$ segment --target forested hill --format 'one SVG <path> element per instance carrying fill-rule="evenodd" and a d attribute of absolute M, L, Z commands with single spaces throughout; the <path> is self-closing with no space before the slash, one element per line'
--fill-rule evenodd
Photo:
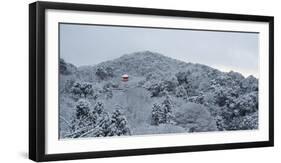
<path fill-rule="evenodd" d="M 150 133 L 161 133 L 164 129 L 155 128 L 152 122 L 155 109 L 161 112 L 161 107 L 169 103 L 173 112 L 169 132 L 173 132 L 171 125 L 182 131 L 183 130 L 187 132 L 225 130 L 233 130 L 258 129 L 258 80 L 253 76 L 244 77 L 243 75 L 237 72 L 223 72 L 205 65 L 192 63 L 188 63 L 171 58 L 161 54 L 148 51 L 143 51 L 124 55 L 118 58 L 95 65 L 76 67 L 72 64 L 68 63 L 62 59 L 60 61 L 60 92 L 61 96 L 71 102 L 66 105 L 75 108 L 75 102 L 80 98 L 85 98 L 90 100 L 91 105 L 95 105 L 99 101 L 104 102 L 105 110 L 112 111 L 115 105 L 123 101 L 121 107 L 124 111 L 132 128 L 133 133 L 137 134 Z M 120 79 L 123 74 L 129 74 L 129 80 L 124 88 L 124 82 Z M 123 100 L 127 93 L 116 91 L 117 90 L 126 90 L 131 96 Z M 68 108 L 64 104 L 61 111 L 65 112 Z M 88 96 L 84 86 L 91 89 Z M 142 101 L 138 106 L 134 106 L 136 101 Z M 158 116 L 158 123 L 162 124 L 169 123 L 160 121 Z M 154 128 L 148 131 L 144 130 L 152 126 Z M 139 118 L 139 123 L 134 120 Z M 77 98 L 77 88 L 79 93 Z M 134 107 L 139 109 L 135 111 Z M 200 119 L 193 118 L 194 116 Z"/>

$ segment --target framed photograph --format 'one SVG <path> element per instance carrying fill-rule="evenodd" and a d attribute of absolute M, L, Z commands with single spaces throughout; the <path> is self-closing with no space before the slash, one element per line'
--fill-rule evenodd
<path fill-rule="evenodd" d="M 47 2 L 36 2 L 29 5 L 29 64 L 30 68 L 29 93 L 29 158 L 35 161 L 46 161 L 137 155 L 184 152 L 273 146 L 273 95 L 273 51 L 274 47 L 273 38 L 273 16 L 263 16 L 158 9 Z"/>

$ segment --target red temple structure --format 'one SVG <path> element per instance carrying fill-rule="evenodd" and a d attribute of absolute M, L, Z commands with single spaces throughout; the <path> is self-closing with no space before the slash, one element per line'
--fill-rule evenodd
<path fill-rule="evenodd" d="M 122 81 L 127 82 L 129 80 L 129 76 L 127 74 L 123 74 L 125 75 L 122 75 Z"/>

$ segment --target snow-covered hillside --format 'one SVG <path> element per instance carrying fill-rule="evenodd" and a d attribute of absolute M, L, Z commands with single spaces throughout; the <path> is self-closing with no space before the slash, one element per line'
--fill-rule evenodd
<path fill-rule="evenodd" d="M 204 132 L 209 131 L 244 130 L 258 129 L 258 79 L 252 76 L 246 78 L 238 72 L 230 72 L 226 73 L 204 65 L 184 62 L 164 56 L 164 55 L 147 51 L 124 55 L 119 58 L 101 63 L 97 65 L 92 65 L 80 67 L 75 67 L 73 64 L 67 63 L 62 59 L 60 61 L 60 138 L 94 137 L 130 135 L 156 134 Z M 128 74 L 130 80 L 126 81 L 122 80 L 123 74 Z"/>

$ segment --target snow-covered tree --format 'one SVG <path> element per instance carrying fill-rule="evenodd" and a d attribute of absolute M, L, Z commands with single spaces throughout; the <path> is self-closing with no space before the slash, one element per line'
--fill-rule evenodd
<path fill-rule="evenodd" d="M 60 74 L 67 75 L 73 74 L 76 70 L 77 72 L 77 69 L 73 64 L 67 63 L 63 60 L 65 59 L 60 58 L 59 61 L 59 68 Z"/>
<path fill-rule="evenodd" d="M 160 80 L 157 82 L 151 83 L 151 85 L 146 86 L 148 87 L 147 89 L 151 92 L 151 96 L 154 97 L 159 97 L 163 96 L 167 94 L 167 92 L 175 92 L 175 90 L 177 86 L 177 80 L 176 82 L 175 78 L 170 78 L 172 79 L 164 79 Z"/>
<path fill-rule="evenodd" d="M 108 135 L 108 127 L 110 126 L 111 122 L 111 121 L 110 117 L 108 113 L 104 111 L 104 104 L 101 102 L 97 102 L 94 107 L 91 113 L 90 120 L 91 118 L 92 123 L 91 128 L 87 134 L 83 134 L 88 137 L 98 137 L 103 136 L 103 137 Z"/>
<path fill-rule="evenodd" d="M 162 104 L 162 109 L 164 113 L 164 119 L 165 123 L 169 123 L 171 122 L 172 114 L 172 102 L 170 96 L 167 95 L 165 99 Z"/>
<path fill-rule="evenodd" d="M 180 85 L 186 83 L 190 82 L 189 79 L 190 74 L 191 76 L 191 72 L 189 71 L 185 71 L 187 72 L 179 72 L 175 75 Z"/>
<path fill-rule="evenodd" d="M 151 97 L 156 97 L 160 95 L 161 91 L 163 91 L 163 90 L 160 83 L 155 83 L 151 85 L 150 85 L 148 89 L 151 93 Z"/>
<path fill-rule="evenodd" d="M 160 105 L 158 104 L 153 104 L 152 111 L 152 115 L 151 124 L 154 125 L 159 125 L 159 124 L 164 122 L 163 117 L 164 114 L 162 110 Z"/>
<path fill-rule="evenodd" d="M 127 135 L 131 135 L 131 132 L 129 127 L 128 124 L 126 117 L 121 112 L 119 109 L 116 109 L 112 114 L 111 119 L 111 123 L 108 128 L 108 131 L 107 136 L 116 136 Z"/>
<path fill-rule="evenodd" d="M 257 120 L 258 120 L 255 116 L 253 117 L 250 115 L 255 115 L 255 113 L 258 113 L 258 93 L 256 92 L 253 92 L 239 96 L 237 99 L 235 99 L 231 105 L 222 107 L 221 116 L 223 121 L 223 125 L 222 125 L 225 130 L 236 130 L 246 128 L 253 128 L 255 127 L 250 127 L 248 126 L 252 126 L 247 124 L 248 122 L 252 124 L 258 124 Z"/>
<path fill-rule="evenodd" d="M 234 100 L 238 97 L 239 93 L 238 94 L 237 89 L 231 87 L 217 86 L 213 92 L 214 96 L 215 104 L 221 107 L 225 106 L 230 107 L 231 107 L 231 106 L 234 102 Z"/>
<path fill-rule="evenodd" d="M 93 111 L 94 115 L 95 113 L 100 114 L 103 112 L 104 112 L 104 106 L 102 102 L 97 102 L 95 106 L 94 107 Z"/>
<path fill-rule="evenodd" d="M 165 100 L 163 101 L 161 105 L 157 104 L 154 104 L 152 108 L 152 125 L 158 125 L 162 123 L 171 123 L 172 121 L 173 116 L 172 113 L 172 102 L 169 96 L 166 96 Z"/>
<path fill-rule="evenodd" d="M 250 113 L 256 112 L 258 109 L 258 92 L 256 91 L 249 93 L 239 96 L 235 101 L 234 108 L 239 111 L 236 111 L 240 113 L 238 114 L 242 116 L 249 114 Z"/>
<path fill-rule="evenodd" d="M 96 75 L 102 80 L 104 80 L 110 78 L 114 76 L 113 69 L 110 67 L 99 67 L 98 69 L 97 67 Z"/>
<path fill-rule="evenodd" d="M 82 97 L 86 98 L 87 97 L 93 95 L 93 89 L 92 84 L 85 82 L 77 82 L 75 83 L 74 83 L 71 89 L 72 94 L 77 97 L 81 98 Z"/>
<path fill-rule="evenodd" d="M 79 137 L 82 134 L 87 130 L 92 123 L 91 119 L 90 118 L 91 115 L 90 110 L 90 103 L 85 99 L 80 99 L 77 103 L 75 107 L 75 115 L 73 116 L 69 127 L 70 127 L 70 133 L 65 137 L 75 138 Z"/>
<path fill-rule="evenodd" d="M 90 110 L 90 104 L 87 100 L 83 99 L 81 99 L 77 102 L 76 107 L 76 118 L 79 119 L 84 118 L 89 116 Z"/>
<path fill-rule="evenodd" d="M 218 76 L 214 79 L 214 81 L 216 84 L 216 85 L 228 87 L 232 87 L 239 84 L 240 81 L 233 77 L 232 72 L 230 75 L 224 74 L 222 74 Z"/>
<path fill-rule="evenodd" d="M 184 72 L 179 72 L 175 75 L 180 86 L 181 86 L 186 90 L 187 96 L 198 96 L 199 94 L 199 90 L 203 88 L 201 88 L 199 89 L 200 84 L 206 83 L 206 80 L 202 72 L 202 74 L 201 74 L 197 71 L 199 70 L 194 71 L 190 70 L 188 70 Z"/>
<path fill-rule="evenodd" d="M 231 122 L 230 121 L 227 127 L 229 127 L 226 129 L 231 130 L 247 130 L 258 129 L 258 114 L 259 113 L 255 112 L 254 113 L 243 116 L 238 116 L 233 118 Z"/>
<path fill-rule="evenodd" d="M 235 81 L 237 84 L 241 82 L 241 81 L 245 79 L 243 75 L 237 72 L 231 71 L 227 73 L 227 76 L 231 77 L 231 79 Z"/>
<path fill-rule="evenodd" d="M 97 102 L 91 112 L 89 106 L 91 105 L 84 99 L 78 101 L 78 103 L 76 107 L 76 117 L 72 120 L 71 125 L 70 133 L 65 136 L 68 137 L 72 138 L 85 137 L 98 137 L 102 136 L 104 137 L 109 136 L 113 136 L 130 135 L 131 133 L 127 120 L 124 114 L 123 115 L 119 109 L 118 111 L 118 109 L 113 112 L 111 116 L 106 112 L 104 110 L 104 106 L 102 102 Z"/>
<path fill-rule="evenodd" d="M 176 88 L 175 93 L 176 97 L 183 97 L 183 98 L 187 96 L 187 92 L 185 88 L 183 88 L 185 87 L 181 85 Z"/>
<path fill-rule="evenodd" d="M 247 93 L 248 91 L 248 93 L 254 91 L 258 91 L 258 80 L 253 76 L 251 75 L 241 81 L 240 85 L 243 91 Z"/>

